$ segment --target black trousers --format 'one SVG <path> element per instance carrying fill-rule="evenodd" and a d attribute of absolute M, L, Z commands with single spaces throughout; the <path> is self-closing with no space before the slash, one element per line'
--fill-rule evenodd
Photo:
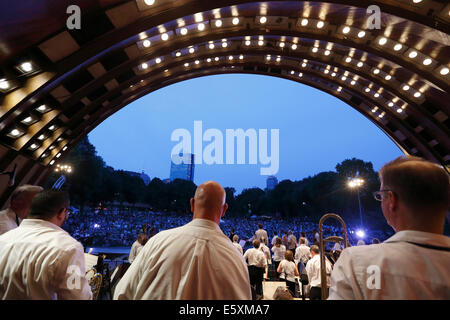
<path fill-rule="evenodd" d="M 257 295 L 263 295 L 263 290 L 262 286 L 264 273 L 264 268 L 262 268 L 254 266 L 248 266 L 249 275 L 250 281 L 251 286 L 255 286 L 255 290 Z"/>
<path fill-rule="evenodd" d="M 296 283 L 288 280 L 286 280 L 285 279 L 286 285 L 288 288 L 292 296 L 292 297 L 296 297 Z"/>
<path fill-rule="evenodd" d="M 311 287 L 310 292 L 310 300 L 322 300 L 321 295 L 321 288 L 319 287 Z M 328 296 L 328 287 L 327 290 L 326 296 Z"/>

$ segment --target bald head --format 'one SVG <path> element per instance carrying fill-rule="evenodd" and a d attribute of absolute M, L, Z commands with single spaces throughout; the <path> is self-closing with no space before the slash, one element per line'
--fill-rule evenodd
<path fill-rule="evenodd" d="M 228 206 L 225 201 L 226 199 L 226 195 L 225 191 L 221 185 L 214 181 L 209 181 L 202 184 L 197 188 L 194 196 L 191 200 L 191 210 L 194 214 L 194 219 L 199 218 L 211 220 L 217 222 L 219 225 L 220 219 L 224 214 Z"/>

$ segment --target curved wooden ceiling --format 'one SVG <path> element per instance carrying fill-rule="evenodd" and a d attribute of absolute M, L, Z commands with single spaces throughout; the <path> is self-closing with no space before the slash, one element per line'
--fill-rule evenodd
<path fill-rule="evenodd" d="M 71 1 L 40 0 L 27 7 L 12 2 L 0 4 L 0 170 L 8 170 L 14 163 L 19 162 L 19 182 L 35 183 L 84 136 L 110 115 L 143 95 L 173 83 L 195 77 L 225 73 L 254 73 L 280 77 L 309 85 L 335 96 L 357 110 L 380 128 L 406 153 L 423 157 L 448 167 L 450 163 L 449 115 L 450 63 L 450 6 L 445 0 L 331 1 L 314 2 L 290 1 L 250 2 L 238 1 L 157 0 L 150 6 L 143 0 L 85 0 L 78 3 L 81 8 L 81 30 L 66 29 L 67 9 Z M 381 29 L 367 29 L 368 5 L 378 5 L 381 10 Z"/>

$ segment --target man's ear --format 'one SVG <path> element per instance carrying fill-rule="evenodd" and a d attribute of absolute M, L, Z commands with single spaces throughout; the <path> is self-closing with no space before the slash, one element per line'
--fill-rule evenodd
<path fill-rule="evenodd" d="M 61 220 L 64 220 L 65 218 L 65 210 L 67 209 L 63 208 L 57 213 L 57 218 Z"/>
<path fill-rule="evenodd" d="M 191 212 L 194 213 L 195 203 L 195 202 L 194 198 L 191 198 L 190 200 Z"/>
<path fill-rule="evenodd" d="M 223 207 L 223 209 L 222 213 L 221 218 L 225 215 L 227 208 L 228 210 L 228 205 L 226 202 Z"/>
<path fill-rule="evenodd" d="M 389 191 L 389 209 L 392 211 L 396 210 L 398 207 L 398 200 L 399 200 L 397 195 L 391 191 Z"/>

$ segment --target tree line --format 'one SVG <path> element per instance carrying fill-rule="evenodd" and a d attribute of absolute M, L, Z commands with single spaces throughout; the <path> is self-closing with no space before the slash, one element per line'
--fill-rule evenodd
<path fill-rule="evenodd" d="M 335 166 L 336 171 L 322 172 L 299 181 L 283 180 L 272 190 L 257 188 L 247 188 L 238 195 L 233 187 L 225 187 L 229 207 L 227 215 L 235 217 L 257 215 L 277 216 L 281 218 L 288 217 L 306 216 L 310 218 L 318 218 L 324 214 L 331 212 L 340 214 L 344 219 L 359 219 L 359 212 L 357 191 L 349 188 L 347 184 L 349 178 L 357 175 L 365 181 L 364 185 L 360 189 L 361 206 L 366 220 L 378 221 L 381 216 L 380 204 L 373 199 L 372 192 L 378 190 L 379 186 L 378 174 L 374 171 L 372 163 L 353 158 L 345 160 Z M 177 179 L 166 184 L 160 178 L 153 178 L 147 187 L 142 179 L 121 170 L 116 170 L 106 165 L 86 136 L 65 158 L 65 163 L 72 165 L 74 172 L 68 176 L 65 186 L 71 197 L 72 204 L 81 208 L 96 206 L 100 203 L 117 202 L 124 202 L 132 204 L 139 203 L 147 204 L 155 211 L 164 211 L 186 213 L 190 212 L 189 200 L 193 195 L 197 186 L 193 182 Z M 58 178 L 60 174 L 54 172 L 48 178 L 46 187 L 50 187 Z"/>

